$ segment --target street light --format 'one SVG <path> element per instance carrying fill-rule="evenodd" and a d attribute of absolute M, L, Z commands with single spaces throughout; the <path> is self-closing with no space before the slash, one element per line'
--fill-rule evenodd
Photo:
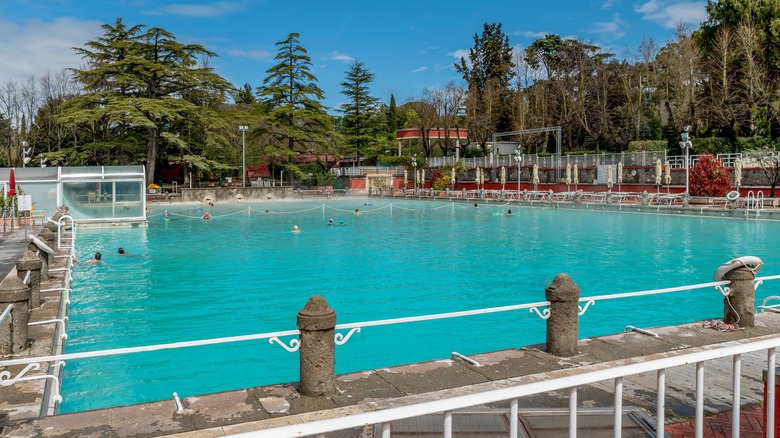
<path fill-rule="evenodd" d="M 680 147 L 685 150 L 685 165 L 686 175 L 685 194 L 689 196 L 689 170 L 690 166 L 689 163 L 690 149 L 692 145 L 689 134 L 691 128 L 690 125 L 685 125 L 683 134 L 681 132 L 681 142 L 679 142 Z"/>
<path fill-rule="evenodd" d="M 28 142 L 23 140 L 21 143 L 22 148 L 22 152 L 23 166 L 24 168 L 29 163 L 31 159 L 30 155 L 29 155 L 32 149 L 33 148 L 27 148 L 28 144 Z"/>
<path fill-rule="evenodd" d="M 516 150 L 517 155 L 513 157 L 516 163 L 517 163 L 518 173 L 518 200 L 520 199 L 521 185 L 521 169 L 522 157 L 520 149 Z"/>
<path fill-rule="evenodd" d="M 246 187 L 245 183 L 246 177 L 246 170 L 245 147 L 245 133 L 250 128 L 246 125 L 240 125 L 239 130 L 242 134 L 242 188 Z"/>

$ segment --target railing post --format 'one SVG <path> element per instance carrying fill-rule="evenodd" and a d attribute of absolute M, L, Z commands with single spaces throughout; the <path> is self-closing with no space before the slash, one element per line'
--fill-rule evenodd
<path fill-rule="evenodd" d="M 335 344 L 334 331 L 336 323 L 336 312 L 330 307 L 322 296 L 311 296 L 304 308 L 299 311 L 297 317 L 297 325 L 300 332 L 300 391 L 303 396 L 316 396 L 329 395 L 335 393 Z"/>
<path fill-rule="evenodd" d="M 754 287 L 755 273 L 750 269 L 744 266 L 728 272 L 723 276 L 725 280 L 731 280 L 729 296 L 724 297 L 724 313 L 723 322 L 730 324 L 739 324 L 740 327 L 754 327 L 755 323 L 754 318 L 755 291 Z"/>
<path fill-rule="evenodd" d="M 28 336 L 29 306 L 30 292 L 28 287 L 16 276 L 8 276 L 0 284 L 0 308 L 5 309 L 9 304 L 13 306 L 10 316 L 10 333 L 7 331 L 3 332 L 10 335 L 0 338 L 0 355 L 9 355 L 17 353 L 27 348 Z"/>
<path fill-rule="evenodd" d="M 550 302 L 550 315 L 547 320 L 546 333 L 546 348 L 548 353 L 557 356 L 572 356 L 577 354 L 578 330 L 578 301 L 580 297 L 580 289 L 567 274 L 562 273 L 557 275 L 553 281 L 545 290 L 546 299 Z"/>
<path fill-rule="evenodd" d="M 33 252 L 28 250 L 23 255 L 16 263 L 17 274 L 20 279 L 24 279 L 28 272 L 30 276 L 29 280 L 30 296 L 29 307 L 32 309 L 40 306 L 40 291 L 41 271 L 43 263 L 40 258 L 36 256 Z"/>

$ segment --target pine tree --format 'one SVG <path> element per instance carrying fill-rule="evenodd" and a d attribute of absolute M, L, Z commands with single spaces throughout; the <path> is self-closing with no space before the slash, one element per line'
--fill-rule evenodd
<path fill-rule="evenodd" d="M 317 79 L 311 72 L 311 60 L 305 48 L 299 44 L 299 33 L 290 33 L 285 40 L 277 42 L 278 52 L 275 58 L 279 63 L 268 69 L 267 74 L 257 93 L 259 99 L 269 107 L 269 122 L 273 128 L 273 134 L 278 142 L 275 146 L 281 150 L 276 156 L 285 155 L 289 161 L 296 153 L 307 153 L 322 152 L 331 146 L 332 122 L 321 102 L 324 98 L 324 92 L 317 86 Z M 329 163 L 321 163 L 324 167 Z M 292 182 L 292 174 L 288 173 Z"/>
<path fill-rule="evenodd" d="M 347 72 L 345 80 L 341 83 L 342 93 L 348 100 L 339 110 L 343 115 L 343 131 L 348 142 L 356 153 L 355 161 L 359 164 L 361 149 L 365 150 L 366 146 L 370 143 L 377 131 L 376 120 L 378 99 L 370 95 L 369 84 L 374 80 L 374 74 L 367 70 L 361 62 L 355 61 Z"/>

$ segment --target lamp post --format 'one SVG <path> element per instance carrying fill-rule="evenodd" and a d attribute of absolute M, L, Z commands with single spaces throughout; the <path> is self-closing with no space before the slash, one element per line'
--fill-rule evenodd
<path fill-rule="evenodd" d="M 25 140 L 21 141 L 22 151 L 22 155 L 23 167 L 26 167 L 26 163 L 27 165 L 31 159 L 29 155 L 31 151 L 32 148 L 27 148 L 27 147 L 29 143 Z"/>
<path fill-rule="evenodd" d="M 245 183 L 246 177 L 246 170 L 245 147 L 245 132 L 250 128 L 246 125 L 240 125 L 239 130 L 242 134 L 242 187 L 244 188 L 246 187 Z"/>
<path fill-rule="evenodd" d="M 517 155 L 513 157 L 516 163 L 517 163 L 518 173 L 518 200 L 520 199 L 521 185 L 521 169 L 522 157 L 521 152 L 519 149 L 515 151 Z"/>
<path fill-rule="evenodd" d="M 685 125 L 683 134 L 681 132 L 681 142 L 679 142 L 680 147 L 685 150 L 685 169 L 686 173 L 685 188 L 685 193 L 689 195 L 689 174 L 690 162 L 689 158 L 690 154 L 690 149 L 692 145 L 689 134 L 691 128 L 690 125 Z"/>

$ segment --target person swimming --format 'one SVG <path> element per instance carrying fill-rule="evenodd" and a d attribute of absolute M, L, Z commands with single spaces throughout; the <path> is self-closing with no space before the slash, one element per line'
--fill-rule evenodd
<path fill-rule="evenodd" d="M 121 247 L 119 247 L 118 250 L 118 254 L 123 255 L 125 254 L 125 250 Z"/>
<path fill-rule="evenodd" d="M 333 219 L 329 219 L 328 221 L 328 225 L 331 226 L 335 225 L 334 224 L 334 220 Z"/>
<path fill-rule="evenodd" d="M 94 259 L 88 260 L 87 263 L 93 264 L 97 264 L 102 263 L 101 257 L 102 259 L 102 255 L 100 252 L 96 252 Z"/>
<path fill-rule="evenodd" d="M 509 209 L 505 215 L 506 216 L 512 216 L 512 211 L 510 210 Z"/>
<path fill-rule="evenodd" d="M 207 212 L 205 212 L 202 217 L 203 220 L 209 220 L 213 217 Z"/>
<path fill-rule="evenodd" d="M 356 208 L 354 215 L 359 215 L 361 214 L 360 210 Z"/>
<path fill-rule="evenodd" d="M 166 209 L 164 213 L 164 219 L 166 220 L 170 220 L 170 214 L 168 210 Z"/>
<path fill-rule="evenodd" d="M 301 232 L 297 225 L 295 225 L 294 224 L 293 229 L 291 232 L 296 234 L 301 233 Z"/>

